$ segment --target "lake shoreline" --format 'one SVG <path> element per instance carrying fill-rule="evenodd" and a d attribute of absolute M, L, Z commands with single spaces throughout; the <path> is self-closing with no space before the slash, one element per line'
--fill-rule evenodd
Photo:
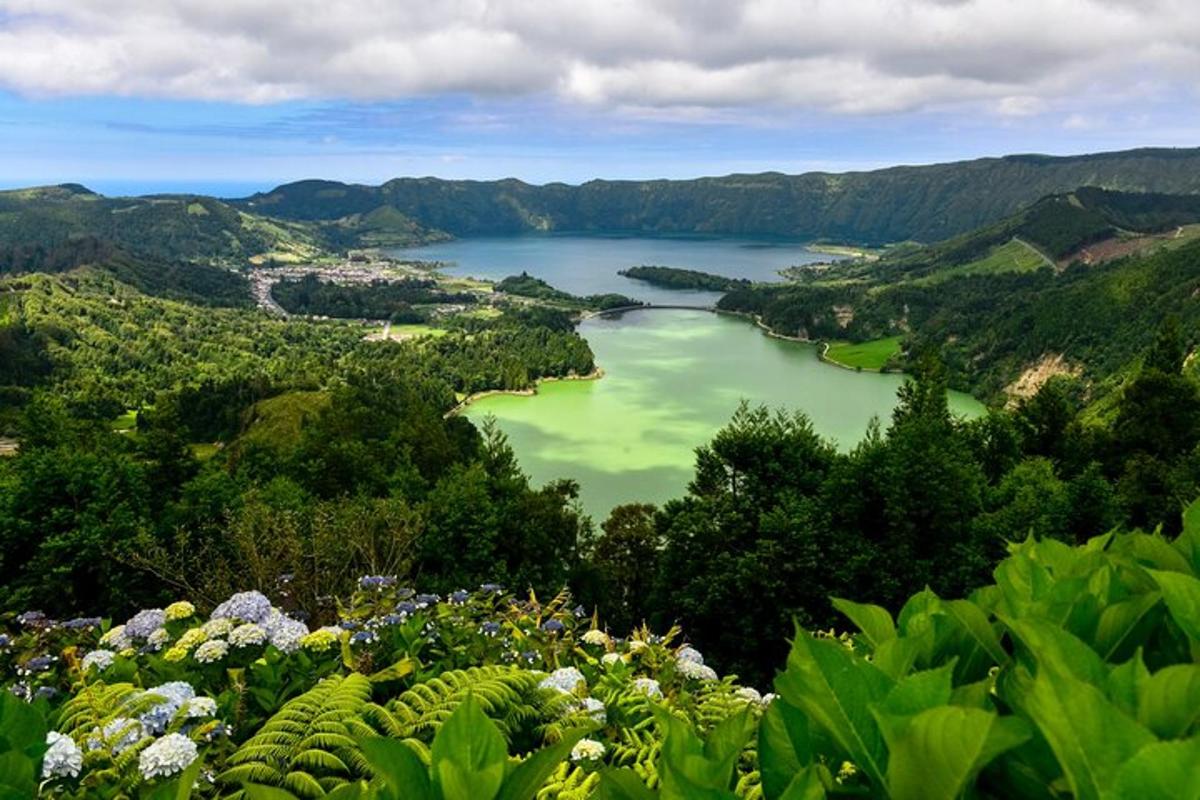
<path fill-rule="evenodd" d="M 537 395 L 539 386 L 544 383 L 600 380 L 605 374 L 603 368 L 596 366 L 591 372 L 584 375 L 549 376 L 536 379 L 534 387 L 520 389 L 491 389 L 469 394 L 456 404 L 454 408 L 447 412 L 444 416 L 449 417 L 459 414 L 472 404 L 487 397 L 507 395 L 512 396 L 531 397 Z"/>

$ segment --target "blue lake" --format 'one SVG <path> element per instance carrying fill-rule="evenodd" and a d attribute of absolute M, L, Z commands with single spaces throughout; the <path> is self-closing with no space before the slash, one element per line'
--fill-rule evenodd
<path fill-rule="evenodd" d="M 828 260 L 829 256 L 809 250 L 805 243 L 731 238 L 543 234 L 506 237 L 467 238 L 416 248 L 393 249 L 389 252 L 396 257 L 453 262 L 447 273 L 496 280 L 525 271 L 559 289 L 579 295 L 615 292 L 646 302 L 708 305 L 716 301 L 720 293 L 663 289 L 617 275 L 619 270 L 638 265 L 657 265 L 692 269 L 757 281 L 780 281 L 779 269 Z"/>

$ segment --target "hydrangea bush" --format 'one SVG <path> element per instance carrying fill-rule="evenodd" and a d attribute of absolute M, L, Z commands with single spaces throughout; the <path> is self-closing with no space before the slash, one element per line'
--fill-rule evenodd
<path fill-rule="evenodd" d="M 216 797 L 239 792 L 243 773 L 303 796 L 318 796 L 342 780 L 370 775 L 348 766 L 337 778 L 322 775 L 315 785 L 289 785 L 264 772 L 244 768 L 245 745 L 275 717 L 334 679 L 365 675 L 370 690 L 357 714 L 364 721 L 356 733 L 383 735 L 420 692 L 440 693 L 415 739 L 431 742 L 444 719 L 467 695 L 474 694 L 520 752 L 561 741 L 576 727 L 589 733 L 563 755 L 558 781 L 584 789 L 560 796 L 589 796 L 608 762 L 651 769 L 645 732 L 653 726 L 653 703 L 668 702 L 681 717 L 703 728 L 745 707 L 761 714 L 762 695 L 727 678 L 722 681 L 675 629 L 660 636 L 643 629 L 623 638 L 611 634 L 565 593 L 546 602 L 515 596 L 492 584 L 443 596 L 419 593 L 390 576 L 366 576 L 343 601 L 330 624 L 309 626 L 255 591 L 235 594 L 204 616 L 188 601 L 142 610 L 123 622 L 91 618 L 57 621 L 35 611 L 13 617 L 0 639 L 0 665 L 6 672 L 9 695 L 38 710 L 49 723 L 40 760 L 40 793 L 44 796 L 117 796 L 162 788 L 196 765 L 196 794 Z"/>
<path fill-rule="evenodd" d="M 918 592 L 895 614 L 876 606 L 833 600 L 858 633 L 798 631 L 772 694 L 721 676 L 676 630 L 615 636 L 563 594 L 548 601 L 511 595 L 492 585 L 443 597 L 418 593 L 388 576 L 364 577 L 328 625 L 308 625 L 254 592 L 235 594 L 206 617 L 186 603 L 141 611 L 119 625 L 88 617 L 57 622 L 33 610 L 13 617 L 0 639 L 0 661 L 8 689 L 0 698 L 0 793 L 16 797 L 300 797 L 549 800 L 817 799 L 827 797 L 951 800 L 962 797 L 1121 800 L 1200 799 L 1200 504 L 1186 513 L 1183 533 L 1171 541 L 1157 533 L 1108 533 L 1075 548 L 1053 539 L 1013 544 L 990 584 L 959 600 Z"/>

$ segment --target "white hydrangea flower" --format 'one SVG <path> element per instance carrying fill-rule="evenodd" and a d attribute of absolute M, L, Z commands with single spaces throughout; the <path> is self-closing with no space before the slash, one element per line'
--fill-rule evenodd
<path fill-rule="evenodd" d="M 113 651 L 105 649 L 96 649 L 86 654 L 83 658 L 81 664 L 82 671 L 86 673 L 93 667 L 99 670 L 106 669 L 113 664 L 116 655 Z"/>
<path fill-rule="evenodd" d="M 595 698 L 587 697 L 580 701 L 580 709 L 585 712 L 596 722 L 602 725 L 606 723 L 606 707 L 603 702 Z"/>
<path fill-rule="evenodd" d="M 590 645 L 601 646 L 607 646 L 610 640 L 609 636 L 603 631 L 596 629 L 589 629 L 581 638 L 583 642 Z"/>
<path fill-rule="evenodd" d="M 644 641 L 636 639 L 631 639 L 628 643 L 628 649 L 631 654 L 637 654 L 644 650 L 648 647 L 648 644 Z"/>
<path fill-rule="evenodd" d="M 763 695 L 761 703 L 765 706 L 769 706 L 776 698 L 778 696 L 774 693 L 767 693 Z"/>
<path fill-rule="evenodd" d="M 218 639 L 207 641 L 198 646 L 194 652 L 194 657 L 198 662 L 206 664 L 213 663 L 221 660 L 227 656 L 229 648 L 225 641 Z"/>
<path fill-rule="evenodd" d="M 217 618 L 207 621 L 202 627 L 204 634 L 209 638 L 217 638 L 227 636 L 236 626 L 232 620 L 225 618 Z"/>
<path fill-rule="evenodd" d="M 580 684 L 586 685 L 586 680 L 582 673 L 575 667 L 564 667 L 556 670 L 539 683 L 539 688 L 552 688 L 567 695 L 573 693 Z"/>
<path fill-rule="evenodd" d="M 601 759 L 607 750 L 603 744 L 595 740 L 586 738 L 580 740 L 573 748 L 571 752 L 570 757 L 573 762 L 588 761 L 595 761 Z"/>
<path fill-rule="evenodd" d="M 155 651 L 162 649 L 170 640 L 170 635 L 166 629 L 161 627 L 154 630 L 147 638 L 147 645 Z"/>
<path fill-rule="evenodd" d="M 690 646 L 684 646 L 677 651 L 676 656 L 677 661 L 693 663 L 697 665 L 704 665 L 704 660 L 702 654 L 697 650 Z"/>
<path fill-rule="evenodd" d="M 692 661 L 681 660 L 676 663 L 680 673 L 686 678 L 707 681 L 714 681 L 718 679 L 716 672 L 711 668 L 702 664 L 697 664 Z"/>
<path fill-rule="evenodd" d="M 139 769 L 144 779 L 149 780 L 162 777 L 171 777 L 185 770 L 199 756 L 196 744 L 186 736 L 178 733 L 173 733 L 164 736 L 151 744 L 139 754 Z"/>
<path fill-rule="evenodd" d="M 123 650 L 131 646 L 131 642 L 129 638 L 125 633 L 125 625 L 118 625 L 109 629 L 99 640 L 100 645 L 119 651 Z"/>
<path fill-rule="evenodd" d="M 605 666 L 610 666 L 622 660 L 621 655 L 618 653 L 609 652 L 611 653 L 605 653 L 601 658 L 601 663 Z"/>
<path fill-rule="evenodd" d="M 737 697 L 753 704 L 763 704 L 763 697 L 757 690 L 751 687 L 739 687 L 735 693 Z"/>
<path fill-rule="evenodd" d="M 653 698 L 662 698 L 662 693 L 660 685 L 657 680 L 650 678 L 639 678 L 634 680 L 633 685 L 634 689 L 647 695 Z"/>
<path fill-rule="evenodd" d="M 238 647 L 260 646 L 267 641 L 267 633 L 261 626 L 255 623 L 247 623 L 239 626 L 230 632 L 228 639 L 231 646 Z"/>
<path fill-rule="evenodd" d="M 216 700 L 210 697 L 203 696 L 190 699 L 182 707 L 181 712 L 185 717 L 190 719 L 214 717 L 217 712 L 217 705 Z"/>
<path fill-rule="evenodd" d="M 77 778 L 82 768 L 83 754 L 81 750 L 71 737 L 65 735 L 55 731 L 50 731 L 46 738 L 46 743 L 49 747 L 44 755 L 42 765 L 42 778 L 47 779 L 68 777 Z"/>

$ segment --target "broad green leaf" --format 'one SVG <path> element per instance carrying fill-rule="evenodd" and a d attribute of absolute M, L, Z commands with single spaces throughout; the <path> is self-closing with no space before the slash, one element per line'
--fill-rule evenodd
<path fill-rule="evenodd" d="M 999 754 L 1028 740 L 1031 732 L 1027 723 L 1015 717 L 1002 718 L 992 712 L 969 708 L 943 706 L 922 711 L 914 717 L 891 749 L 888 768 L 888 793 L 893 800 L 954 800 L 963 794 L 980 770 Z"/>
<path fill-rule="evenodd" d="M 825 787 L 821 781 L 817 767 L 811 765 L 795 775 L 793 779 L 778 800 L 824 800 L 826 793 Z"/>
<path fill-rule="evenodd" d="M 1110 671 L 1106 686 L 1107 695 L 1120 710 L 1132 717 L 1137 718 L 1138 699 L 1144 681 L 1149 680 L 1150 674 L 1143 661 L 1140 647 L 1129 660 L 1116 666 Z"/>
<path fill-rule="evenodd" d="M 1119 767 L 1153 739 L 1152 735 L 1135 721 L 1121 713 L 1095 686 L 1054 669 L 1040 669 L 1022 703 L 1024 711 L 1037 727 L 1053 751 L 1077 800 L 1098 800 L 1106 788 L 1110 786 Z"/>
<path fill-rule="evenodd" d="M 1002 665 L 1008 661 L 1008 654 L 1004 651 L 999 638 L 983 610 L 969 600 L 953 600 L 942 604 L 946 613 L 957 622 L 966 633 L 990 658 L 995 665 Z"/>
<path fill-rule="evenodd" d="M 803 713 L 782 698 L 776 698 L 765 711 L 759 725 L 758 736 L 758 751 L 759 769 L 765 797 L 769 800 L 779 799 L 798 773 L 814 761 L 812 752 L 807 720 Z"/>
<path fill-rule="evenodd" d="M 899 637 L 888 641 L 875 650 L 873 662 L 885 675 L 897 681 L 911 670 L 925 643 L 906 637 Z"/>
<path fill-rule="evenodd" d="M 952 689 L 952 676 L 956 662 L 952 661 L 936 669 L 922 671 L 906 676 L 895 684 L 877 707 L 881 711 L 889 715 L 910 716 L 933 707 L 948 704 Z"/>
<path fill-rule="evenodd" d="M 189 800 L 202 770 L 204 766 L 203 759 L 196 759 L 190 766 L 181 773 L 179 777 L 172 781 L 158 785 L 147 795 L 147 800 Z"/>
<path fill-rule="evenodd" d="M 325 795 L 325 800 L 373 800 L 374 796 L 370 794 L 370 789 L 361 782 L 348 783 L 342 784 Z"/>
<path fill-rule="evenodd" d="M 472 695 L 468 696 L 443 724 L 434 739 L 431 749 L 431 768 L 434 787 L 439 790 L 443 800 L 490 800 L 495 797 L 504 780 L 507 764 L 507 746 L 503 736 L 494 723 L 482 713 Z"/>
<path fill-rule="evenodd" d="M 1038 673 L 1050 669 L 1060 673 L 1068 674 L 1097 686 L 1103 686 L 1107 678 L 1107 668 L 1098 654 L 1087 644 L 1072 634 L 1049 623 L 1034 619 L 1022 620 L 1012 620 L 1002 617 L 1004 623 L 1027 656 L 1029 662 L 1036 663 Z"/>
<path fill-rule="evenodd" d="M 785 671 L 776 678 L 776 689 L 785 700 L 803 711 L 811 722 L 822 728 L 842 749 L 849 759 L 859 766 L 878 787 L 883 787 L 886 754 L 882 736 L 870 708 L 885 697 L 894 682 L 870 663 L 856 658 L 840 644 L 817 639 L 798 628 Z"/>
<path fill-rule="evenodd" d="M 631 768 L 613 769 L 609 768 L 601 772 L 601 778 L 594 797 L 595 800 L 657 800 L 658 795 L 646 787 L 641 778 Z"/>
<path fill-rule="evenodd" d="M 1107 661 L 1122 660 L 1135 647 L 1139 644 L 1142 637 L 1137 635 L 1155 621 L 1152 613 L 1157 606 L 1161 595 L 1157 592 L 1145 592 L 1126 600 L 1110 604 L 1102 611 L 1094 637 L 1094 649 Z"/>
<path fill-rule="evenodd" d="M 1185 558 L 1191 564 L 1191 573 L 1200 575 L 1200 498 L 1191 504 L 1185 511 L 1183 515 L 1183 530 L 1172 544 Z"/>
<path fill-rule="evenodd" d="M 1176 664 L 1159 670 L 1141 683 L 1138 696 L 1137 719 L 1159 737 L 1166 739 L 1183 737 L 1192 732 L 1200 718 L 1200 664 Z"/>
<path fill-rule="evenodd" d="M 497 796 L 498 800 L 530 800 L 545 783 L 547 779 L 554 771 L 570 754 L 574 746 L 587 733 L 586 729 L 581 728 L 566 733 L 559 741 L 532 754 L 518 765 L 505 780 Z"/>
<path fill-rule="evenodd" d="M 1181 741 L 1150 743 L 1121 766 L 1114 780 L 1112 789 L 1104 800 L 1200 800 L 1200 736 Z"/>
<path fill-rule="evenodd" d="M 1130 556 L 1142 565 L 1164 570 L 1187 573 L 1192 572 L 1192 567 L 1185 555 L 1160 535 L 1154 534 L 1135 533 L 1127 536 L 1124 543 Z"/>
<path fill-rule="evenodd" d="M 18 751 L 11 751 L 0 753 L 0 797 L 27 798 L 34 796 L 36 788 L 34 761 Z"/>
<path fill-rule="evenodd" d="M 885 609 L 876 605 L 856 603 L 852 601 L 839 598 L 831 598 L 832 605 L 847 617 L 858 627 L 873 649 L 877 649 L 882 644 L 896 637 L 896 629 L 890 613 Z"/>
<path fill-rule="evenodd" d="M 664 734 L 659 768 L 661 797 L 665 800 L 687 800 L 691 798 L 715 800 L 734 797 L 728 790 L 734 767 L 753 729 L 753 720 L 747 710 L 720 722 L 703 743 L 689 725 L 662 708 L 655 708 L 655 716 Z"/>
<path fill-rule="evenodd" d="M 6 690 L 0 693 L 0 740 L 6 740 L 10 748 L 30 754 L 32 748 L 38 748 L 44 745 L 47 733 L 47 725 L 41 713 L 34 707 L 22 701 Z"/>
<path fill-rule="evenodd" d="M 414 750 L 402 741 L 382 738 L 368 738 L 359 742 L 362 752 L 372 770 L 381 781 L 392 798 L 410 798 L 414 800 L 435 800 L 435 796 L 426 767 Z"/>
<path fill-rule="evenodd" d="M 1163 598 L 1172 617 L 1182 630 L 1194 641 L 1200 641 L 1200 580 L 1190 575 L 1156 570 L 1147 570 L 1158 584 L 1163 594 Z"/>
<path fill-rule="evenodd" d="M 369 680 L 373 683 L 379 683 L 397 680 L 404 678 L 411 674 L 415 668 L 415 663 L 413 659 L 409 658 L 404 658 L 385 668 L 374 673 L 369 676 Z"/>

